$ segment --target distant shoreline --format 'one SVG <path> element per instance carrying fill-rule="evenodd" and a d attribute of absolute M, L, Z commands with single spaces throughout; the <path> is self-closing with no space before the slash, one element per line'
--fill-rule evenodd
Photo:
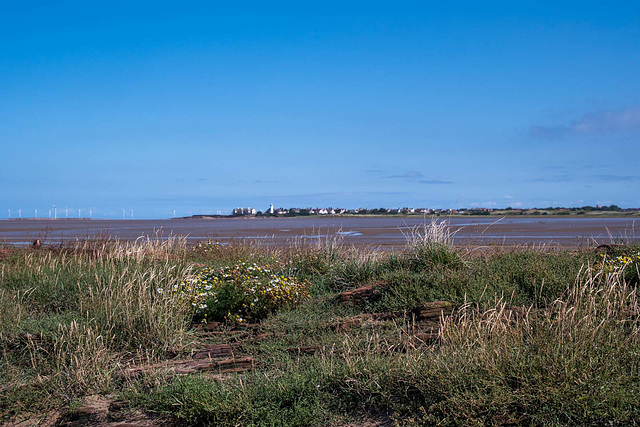
<path fill-rule="evenodd" d="M 133 219 L 127 218 L 123 219 L 119 218 L 4 218 L 0 221 L 23 222 L 28 221 L 44 222 L 48 221 L 65 222 L 88 221 L 138 221 L 161 220 L 185 220 L 202 219 L 206 220 L 221 219 L 282 219 L 305 218 L 419 218 L 423 217 L 452 218 L 483 218 L 492 217 L 497 218 L 504 217 L 527 218 L 555 217 L 578 218 L 603 218 L 640 217 L 640 209 L 620 211 L 563 211 L 535 210 L 517 211 L 499 210 L 488 212 L 484 214 L 454 213 L 398 213 L 376 214 L 372 213 L 362 214 L 324 214 L 302 215 L 297 214 L 279 215 L 214 215 L 198 214 L 189 216 L 170 218 L 141 218 Z"/>
<path fill-rule="evenodd" d="M 307 218 L 406 218 L 435 217 L 446 218 L 450 217 L 461 218 L 511 217 L 525 218 L 558 217 L 578 218 L 585 217 L 613 218 L 626 217 L 640 217 L 640 209 L 638 210 L 618 212 L 612 211 L 596 211 L 592 212 L 584 211 L 576 211 L 572 212 L 562 211 L 558 212 L 541 210 L 537 210 L 532 212 L 518 213 L 510 211 L 495 211 L 484 214 L 449 213 L 431 214 L 426 213 L 404 214 L 351 214 L 299 215 L 295 214 L 291 215 L 202 215 L 194 215 L 185 217 L 171 218 L 176 220 L 193 219 L 268 219 Z"/>

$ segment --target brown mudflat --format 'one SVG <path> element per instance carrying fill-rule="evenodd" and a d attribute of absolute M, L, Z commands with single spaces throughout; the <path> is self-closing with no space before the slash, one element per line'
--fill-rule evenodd
<path fill-rule="evenodd" d="M 189 242 L 194 243 L 199 240 L 214 239 L 221 242 L 242 241 L 259 241 L 269 245 L 304 244 L 336 239 L 359 246 L 372 246 L 384 249 L 403 246 L 406 240 L 405 235 L 415 227 L 420 227 L 431 219 L 419 217 L 299 217 L 295 218 L 238 218 L 141 220 L 0 220 L 0 243 L 20 244 L 27 245 L 38 239 L 45 245 L 57 244 L 66 241 L 107 236 L 124 240 L 134 240 L 140 237 L 163 238 L 170 236 L 186 236 Z M 455 233 L 455 243 L 483 245 L 488 244 L 514 245 L 529 244 L 541 244 L 571 247 L 615 242 L 621 240 L 637 242 L 640 238 L 640 222 L 636 226 L 634 218 L 569 217 L 504 217 L 455 217 L 447 219 Z"/>

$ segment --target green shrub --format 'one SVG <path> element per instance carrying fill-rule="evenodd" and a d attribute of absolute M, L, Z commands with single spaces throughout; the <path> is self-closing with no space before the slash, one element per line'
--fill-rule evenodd
<path fill-rule="evenodd" d="M 243 322 L 247 320 L 256 321 L 281 308 L 298 304 L 309 298 L 308 283 L 297 279 L 292 276 L 279 274 L 268 266 L 263 266 L 241 262 L 234 265 L 217 268 L 204 268 L 193 277 L 186 280 L 179 285 L 175 285 L 173 291 L 177 292 L 190 302 L 194 309 L 194 320 L 205 323 L 209 321 L 230 321 Z M 159 287 L 158 292 L 162 294 L 166 290 Z"/>
<path fill-rule="evenodd" d="M 456 268 L 463 266 L 463 261 L 456 249 L 449 245 L 437 243 L 414 248 L 406 254 L 406 262 L 411 269 L 416 271 L 446 267 Z"/>
<path fill-rule="evenodd" d="M 404 252 L 405 259 L 408 261 L 411 268 L 415 270 L 436 268 L 441 266 L 448 267 L 458 267 L 462 265 L 462 259 L 457 251 L 453 248 L 453 242 L 456 232 L 451 229 L 448 221 L 440 220 L 436 218 L 432 218 L 430 222 L 414 227 L 404 234 L 407 242 Z"/>
<path fill-rule="evenodd" d="M 603 271 L 607 273 L 619 275 L 630 284 L 639 284 L 640 268 L 640 251 L 623 251 L 621 254 L 608 256 L 609 255 L 601 254 L 603 266 Z"/>

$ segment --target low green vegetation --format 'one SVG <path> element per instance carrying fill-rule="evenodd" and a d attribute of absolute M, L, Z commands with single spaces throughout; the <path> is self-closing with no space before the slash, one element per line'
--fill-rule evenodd
<path fill-rule="evenodd" d="M 183 239 L 137 242 L 91 241 L 68 247 L 39 250 L 13 249 L 0 263 L 0 421 L 54 411 L 70 419 L 88 396 L 100 395 L 173 424 L 223 425 L 425 425 L 522 424 L 526 425 L 633 424 L 640 422 L 640 300 L 637 294 L 640 248 L 631 245 L 573 251 L 547 248 L 455 247 L 446 223 L 434 221 L 407 233 L 407 245 L 402 251 L 384 252 L 347 247 L 334 240 L 308 246 L 272 247 L 254 244 L 224 245 L 206 241 L 190 249 Z"/>
<path fill-rule="evenodd" d="M 221 321 L 242 323 L 248 321 L 259 321 L 271 313 L 283 308 L 295 306 L 309 297 L 308 282 L 299 280 L 294 276 L 273 270 L 273 267 L 246 263 L 241 261 L 229 266 L 201 268 L 196 274 L 182 282 L 167 289 L 158 287 L 157 292 L 161 294 L 168 292 L 175 293 L 190 303 L 194 311 L 193 321 L 204 323 L 211 321 Z"/>

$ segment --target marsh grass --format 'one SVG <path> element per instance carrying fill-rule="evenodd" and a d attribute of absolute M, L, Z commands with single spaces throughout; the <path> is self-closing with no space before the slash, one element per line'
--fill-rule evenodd
<path fill-rule="evenodd" d="M 0 418 L 5 420 L 15 413 L 72 407 L 83 396 L 118 392 L 132 405 L 170 416 L 190 425 L 355 425 L 375 420 L 407 425 L 449 425 L 518 424 L 535 425 L 634 424 L 640 420 L 640 378 L 640 305 L 636 285 L 621 271 L 607 271 L 601 258 L 589 250 L 561 251 L 554 248 L 489 248 L 475 251 L 452 246 L 454 233 L 439 221 L 409 232 L 406 249 L 391 253 L 352 248 L 335 238 L 284 247 L 272 247 L 255 243 L 220 245 L 207 252 L 191 250 L 182 239 L 118 242 L 107 239 L 46 251 L 20 250 L 0 263 Z M 311 282 L 311 298 L 299 305 L 276 311 L 251 328 L 268 338 L 240 341 L 242 352 L 257 359 L 254 371 L 217 378 L 201 374 L 170 378 L 160 372 L 149 372 L 134 380 L 123 380 L 122 369 L 133 360 L 152 362 L 177 355 L 188 356 L 198 340 L 190 324 L 194 311 L 173 292 L 158 292 L 195 275 L 201 266 L 233 265 L 239 261 L 268 263 L 285 274 Z M 411 309 L 434 300 L 448 300 L 457 307 L 452 316 L 439 318 L 439 336 L 433 343 L 419 338 L 424 327 L 411 314 Z M 359 304 L 341 304 L 336 293 L 374 283 L 381 285 L 376 297 Z M 345 330 L 335 327 L 346 319 L 381 312 L 395 312 L 394 318 L 367 321 Z M 239 335 L 222 333 L 206 338 L 209 343 L 234 343 Z M 294 351 L 303 346 L 315 348 L 313 355 Z M 234 326 L 222 325 L 220 331 L 227 332 Z"/>
<path fill-rule="evenodd" d="M 627 423 L 637 419 L 640 409 L 634 399 L 639 384 L 631 373 L 637 371 L 640 358 L 636 349 L 639 343 L 637 314 L 640 307 L 636 289 L 628 286 L 619 276 L 603 274 L 592 268 L 584 268 L 573 285 L 568 287 L 565 293 L 542 310 L 530 305 L 516 314 L 502 298 L 491 309 L 483 310 L 475 304 L 464 304 L 455 316 L 443 322 L 441 347 L 435 360 L 436 372 L 448 372 L 447 376 L 439 375 L 446 400 L 438 404 L 439 415 L 452 422 L 459 417 L 477 422 L 503 421 L 509 423 L 531 423 L 584 424 L 601 422 L 604 418 L 616 423 Z M 459 369 L 462 363 L 467 368 Z"/>
<path fill-rule="evenodd" d="M 415 226 L 407 231 L 401 230 L 405 238 L 406 242 L 404 253 L 408 261 L 413 264 L 414 269 L 428 268 L 436 266 L 449 266 L 456 267 L 462 264 L 462 259 L 457 251 L 453 247 L 456 231 L 451 228 L 448 221 L 432 217 L 430 221 L 426 221 L 422 224 Z"/>
<path fill-rule="evenodd" d="M 155 358 L 182 351 L 194 339 L 189 323 L 191 312 L 175 295 L 157 295 L 157 287 L 172 285 L 188 276 L 192 270 L 183 259 L 185 251 L 184 241 L 170 239 L 163 242 L 153 241 L 122 242 L 112 241 L 82 243 L 56 251 L 25 251 L 2 264 L 0 276 L 0 305 L 3 309 L 0 327 L 1 365 L 9 373 L 0 392 L 0 412 L 13 413 L 22 405 L 46 408 L 72 401 L 75 396 L 109 390 L 120 360 L 132 357 Z M 35 387 L 49 391 L 46 399 L 21 392 Z M 25 396 L 32 396 L 33 401 L 24 402 Z"/>
<path fill-rule="evenodd" d="M 461 424 L 596 424 L 609 421 L 615 424 L 633 424 L 640 414 L 636 398 L 639 386 L 636 374 L 640 363 L 638 325 L 639 304 L 636 291 L 614 276 L 604 276 L 586 268 L 566 292 L 543 310 L 529 305 L 515 313 L 507 300 L 497 299 L 489 310 L 472 303 L 464 304 L 450 319 L 443 319 L 439 345 L 426 345 L 413 337 L 415 326 L 409 321 L 386 326 L 390 329 L 344 335 L 340 342 L 327 345 L 316 358 L 292 360 L 270 371 L 251 374 L 222 383 L 196 377 L 178 380 L 167 387 L 130 397 L 160 411 L 171 408 L 189 423 L 211 423 L 230 426 L 239 419 L 242 425 L 262 425 L 267 424 L 298 425 L 321 424 L 330 419 L 357 420 L 389 417 L 402 425 Z"/>

